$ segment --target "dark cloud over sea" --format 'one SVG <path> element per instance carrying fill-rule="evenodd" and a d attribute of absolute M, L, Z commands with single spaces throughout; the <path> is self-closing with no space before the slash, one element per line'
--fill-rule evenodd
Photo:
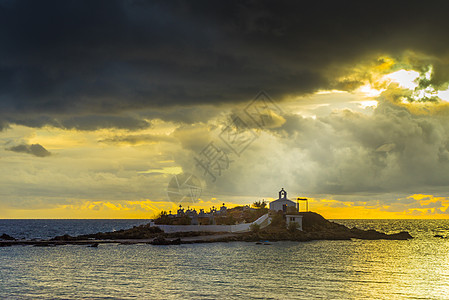
<path fill-rule="evenodd" d="M 151 110 L 150 115 L 176 119 L 176 115 L 163 113 L 171 107 L 187 107 L 200 104 L 221 104 L 248 101 L 262 88 L 278 99 L 288 95 L 302 95 L 322 89 L 338 88 L 349 89 L 356 87 L 359 82 L 338 82 L 334 79 L 343 76 L 354 63 L 373 58 L 376 54 L 400 55 L 407 50 L 423 53 L 434 63 L 434 85 L 447 83 L 449 72 L 445 68 L 444 58 L 449 53 L 447 36 L 449 3 L 444 1 L 397 1 L 391 2 L 333 1 L 297 2 L 289 1 L 202 1 L 187 2 L 177 1 L 0 1 L 0 129 L 11 123 L 33 126 L 53 125 L 58 127 L 90 130 L 105 127 L 129 128 L 133 129 L 149 125 L 143 121 L 122 116 L 130 111 Z M 91 118 L 100 118 L 96 124 Z"/>

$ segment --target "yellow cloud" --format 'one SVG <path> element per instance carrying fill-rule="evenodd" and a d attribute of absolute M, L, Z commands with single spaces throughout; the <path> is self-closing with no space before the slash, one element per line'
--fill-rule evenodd
<path fill-rule="evenodd" d="M 77 204 L 63 205 L 59 205 L 54 207 L 41 209 L 29 209 L 7 208 L 1 209 L 0 218 L 12 218 L 25 219 L 29 218 L 34 219 L 84 219 L 152 219 L 161 209 L 170 209 L 175 205 L 170 202 L 155 202 L 147 199 L 139 201 L 84 201 Z"/>
<path fill-rule="evenodd" d="M 183 172 L 182 167 L 176 166 L 172 167 L 166 167 L 154 169 L 150 169 L 145 171 L 138 172 L 138 173 L 145 174 L 154 173 L 173 174 L 179 174 Z"/>
<path fill-rule="evenodd" d="M 319 199 L 309 198 L 309 210 L 319 213 L 328 219 L 449 219 L 449 214 L 440 213 L 449 209 L 449 199 L 445 197 L 436 197 L 432 195 L 414 194 L 405 199 L 411 199 L 418 200 L 422 207 L 413 207 L 409 208 L 405 207 L 402 211 L 391 211 L 387 210 L 392 206 L 384 205 L 367 205 L 367 203 L 357 203 L 357 205 L 353 202 L 344 202 L 332 199 Z M 442 207 L 432 207 L 432 204 L 439 201 L 442 201 Z"/>
<path fill-rule="evenodd" d="M 376 65 L 372 68 L 373 70 L 373 72 L 382 73 L 388 72 L 389 71 L 394 67 L 396 63 L 394 59 L 390 57 L 386 56 L 381 56 L 378 58 L 378 62 L 381 63 Z"/>

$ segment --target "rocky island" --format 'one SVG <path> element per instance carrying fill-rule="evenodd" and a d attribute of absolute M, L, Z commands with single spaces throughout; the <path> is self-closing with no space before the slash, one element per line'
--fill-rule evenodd
<path fill-rule="evenodd" d="M 5 233 L 0 238 L 0 246 L 23 245 L 46 246 L 52 246 L 70 244 L 86 244 L 96 248 L 100 243 L 112 243 L 129 244 L 144 243 L 156 245 L 162 245 L 195 243 L 243 241 L 247 242 L 270 241 L 297 241 L 301 242 L 317 240 L 347 240 L 354 239 L 377 240 L 381 239 L 396 240 L 407 240 L 413 238 L 407 231 L 391 234 L 387 234 L 372 230 L 363 230 L 356 228 L 349 228 L 343 225 L 329 221 L 317 213 L 308 211 L 308 202 L 306 212 L 300 212 L 299 200 L 308 200 L 304 198 L 297 198 L 297 203 L 287 198 L 287 193 L 282 187 L 278 199 L 270 202 L 268 207 L 266 201 L 257 201 L 251 205 L 238 206 L 229 209 L 224 205 L 219 208 L 212 207 L 209 212 L 189 208 L 185 209 L 180 205 L 176 213 L 161 211 L 157 218 L 150 223 L 129 229 L 110 232 L 100 232 L 92 234 L 73 236 L 67 235 L 57 236 L 49 240 L 17 240 Z"/>
<path fill-rule="evenodd" d="M 111 243 L 130 244 L 145 243 L 157 245 L 221 242 L 243 241 L 250 242 L 256 242 L 261 240 L 278 241 L 297 241 L 301 242 L 317 240 L 349 240 L 354 239 L 377 240 L 381 239 L 394 240 L 406 240 L 414 238 L 407 232 L 403 232 L 392 234 L 387 234 L 372 230 L 363 230 L 355 228 L 349 228 L 343 225 L 327 220 L 319 214 L 312 212 L 299 212 L 303 219 L 302 230 L 300 230 L 294 226 L 286 226 L 286 222 L 281 213 L 274 213 L 270 224 L 263 229 L 253 226 L 250 232 L 240 233 L 210 232 L 187 232 L 165 233 L 156 225 L 148 224 L 134 227 L 129 229 L 112 232 L 101 232 L 93 234 L 83 235 L 73 237 L 69 235 L 58 236 L 48 240 L 35 241 L 27 240 L 16 240 L 6 234 L 0 236 L 0 246 L 24 245 L 45 246 L 51 246 L 71 244 L 91 245 L 96 246 L 102 243 Z"/>

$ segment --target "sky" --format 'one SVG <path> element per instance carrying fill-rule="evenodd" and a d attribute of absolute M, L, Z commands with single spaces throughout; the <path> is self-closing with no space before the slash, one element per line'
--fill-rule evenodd
<path fill-rule="evenodd" d="M 449 218 L 449 77 L 448 2 L 444 1 L 136 1 L 24 1 L 0 0 L 0 187 L 0 218 L 152 218 L 162 210 L 175 210 L 178 204 L 198 208 L 243 205 L 276 199 L 281 188 L 287 190 L 289 199 L 308 198 L 310 209 L 328 218 Z"/>

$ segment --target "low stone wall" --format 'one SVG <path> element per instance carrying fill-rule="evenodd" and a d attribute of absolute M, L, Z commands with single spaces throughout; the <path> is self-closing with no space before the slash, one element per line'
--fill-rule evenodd
<path fill-rule="evenodd" d="M 247 232 L 251 231 L 251 224 L 258 224 L 262 228 L 267 226 L 271 223 L 271 219 L 267 213 L 255 221 L 251 223 L 247 223 L 234 225 L 153 225 L 158 227 L 166 233 L 181 232 L 219 232 L 240 233 Z"/>

